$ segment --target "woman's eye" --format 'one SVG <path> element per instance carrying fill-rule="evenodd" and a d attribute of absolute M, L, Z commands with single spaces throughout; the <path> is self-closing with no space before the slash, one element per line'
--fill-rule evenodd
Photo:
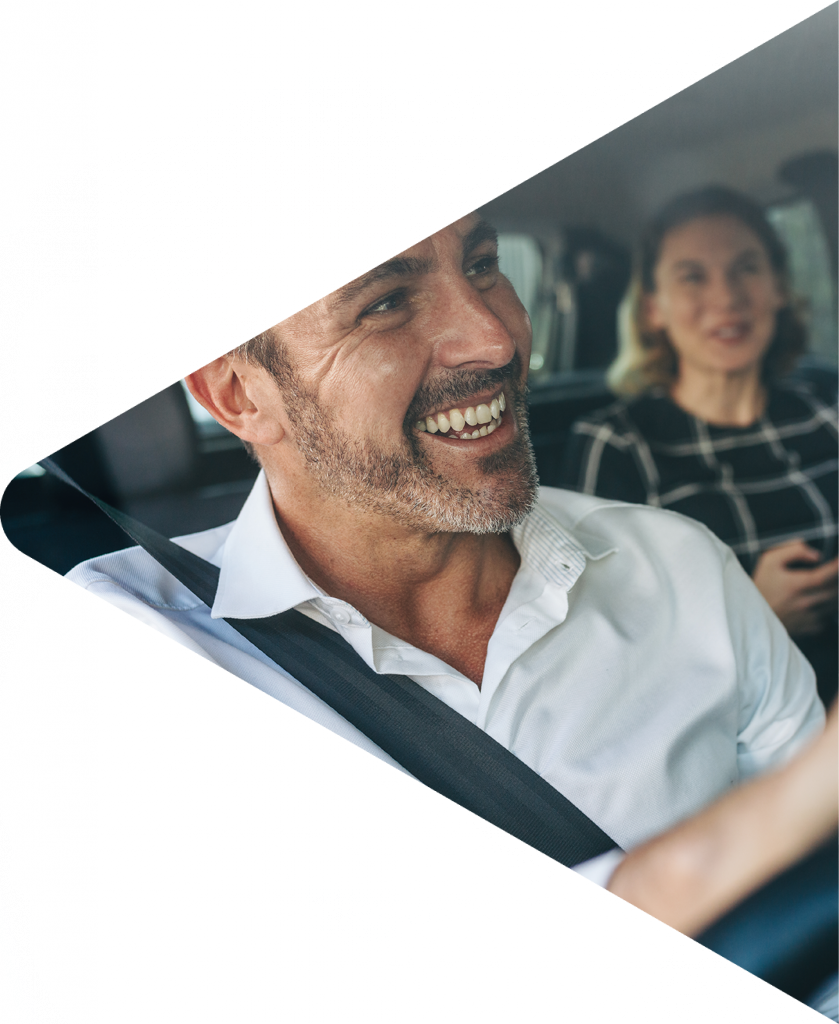
<path fill-rule="evenodd" d="M 741 271 L 749 274 L 760 273 L 761 267 L 757 260 L 744 262 L 740 267 Z"/>
<path fill-rule="evenodd" d="M 699 284 L 706 280 L 706 270 L 700 262 L 686 259 L 668 267 L 664 268 L 665 275 L 676 284 L 681 284 L 694 285 Z"/>

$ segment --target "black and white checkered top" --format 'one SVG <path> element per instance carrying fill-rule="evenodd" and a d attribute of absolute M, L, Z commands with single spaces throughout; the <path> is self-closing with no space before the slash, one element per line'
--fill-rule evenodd
<path fill-rule="evenodd" d="M 631 401 L 621 400 L 573 424 L 562 468 L 562 486 L 587 493 L 671 509 L 701 521 L 732 548 L 747 571 L 752 572 L 760 552 L 799 537 L 831 559 L 836 552 L 837 524 L 837 411 L 830 391 L 802 381 L 785 381 L 771 388 L 764 416 L 746 428 L 713 426 L 691 415 L 674 404 L 664 391 L 652 392 Z"/>

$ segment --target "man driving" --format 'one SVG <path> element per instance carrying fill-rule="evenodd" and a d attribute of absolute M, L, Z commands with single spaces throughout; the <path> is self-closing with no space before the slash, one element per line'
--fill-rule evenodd
<path fill-rule="evenodd" d="M 614 989 L 677 947 L 727 907 L 831 834 L 839 824 L 839 725 L 825 723 L 809 667 L 728 550 L 699 525 L 672 514 L 537 487 L 524 398 L 532 337 L 527 314 L 499 269 L 495 230 L 472 209 L 457 182 L 400 131 L 410 121 L 401 100 L 356 74 L 288 75 L 200 121 L 161 197 L 151 261 L 155 283 L 184 347 L 183 377 L 205 409 L 249 445 L 263 469 L 237 522 L 181 541 L 221 569 L 211 609 L 137 548 L 80 565 L 38 603 L 11 656 L 0 718 L 0 800 L 14 851 L 11 879 L 33 902 L 31 937 L 36 964 L 58 1008 L 72 1022 L 198 1022 L 596 1021 L 610 1008 Z M 607 853 L 533 887 L 454 809 L 233 629 L 226 618 L 264 618 L 294 607 L 338 633 L 377 673 L 407 676 L 527 763 L 630 853 Z M 734 791 L 731 785 L 785 764 Z"/>

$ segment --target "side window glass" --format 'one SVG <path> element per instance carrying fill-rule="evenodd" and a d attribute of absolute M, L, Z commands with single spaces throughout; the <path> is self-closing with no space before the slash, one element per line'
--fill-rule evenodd
<path fill-rule="evenodd" d="M 531 319 L 533 334 L 533 340 L 530 364 L 530 382 L 537 383 L 552 379 L 556 373 L 573 369 L 574 348 L 576 325 L 576 312 L 573 291 L 562 278 L 560 269 L 562 244 L 558 236 L 537 237 L 524 233 L 499 233 L 499 267 L 512 283 Z"/>
<path fill-rule="evenodd" d="M 562 234 L 538 236 L 524 233 L 500 233 L 499 238 L 500 268 L 512 283 L 530 316 L 533 328 L 533 345 L 530 366 L 530 383 L 546 385 L 568 375 L 600 377 L 615 355 L 617 307 L 629 281 L 630 252 L 619 243 L 594 230 L 576 229 Z"/>
<path fill-rule="evenodd" d="M 527 234 L 509 233 L 500 233 L 498 240 L 500 270 L 510 281 L 529 315 L 533 329 L 533 346 L 530 363 L 531 379 L 537 377 L 548 361 L 548 353 L 553 329 L 552 304 L 544 301 L 546 267 L 541 246 L 533 236 Z"/>
<path fill-rule="evenodd" d="M 837 308 L 836 286 L 833 279 L 827 242 L 815 207 L 808 198 L 770 207 L 767 211 L 768 218 L 788 249 L 792 284 L 795 294 L 804 300 L 806 318 L 809 330 L 809 348 L 812 353 L 837 364 Z"/>

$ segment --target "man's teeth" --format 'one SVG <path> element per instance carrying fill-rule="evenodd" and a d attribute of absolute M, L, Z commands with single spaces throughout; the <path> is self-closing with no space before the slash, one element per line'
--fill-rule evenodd
<path fill-rule="evenodd" d="M 475 407 L 471 406 L 463 410 L 454 408 L 416 422 L 415 428 L 421 432 L 449 434 L 451 432 L 462 440 L 478 438 L 492 433 L 500 424 L 502 415 L 506 408 L 506 400 L 503 392 L 497 399 L 493 399 L 489 404 L 480 404 Z M 469 427 L 477 429 L 463 429 Z"/>

